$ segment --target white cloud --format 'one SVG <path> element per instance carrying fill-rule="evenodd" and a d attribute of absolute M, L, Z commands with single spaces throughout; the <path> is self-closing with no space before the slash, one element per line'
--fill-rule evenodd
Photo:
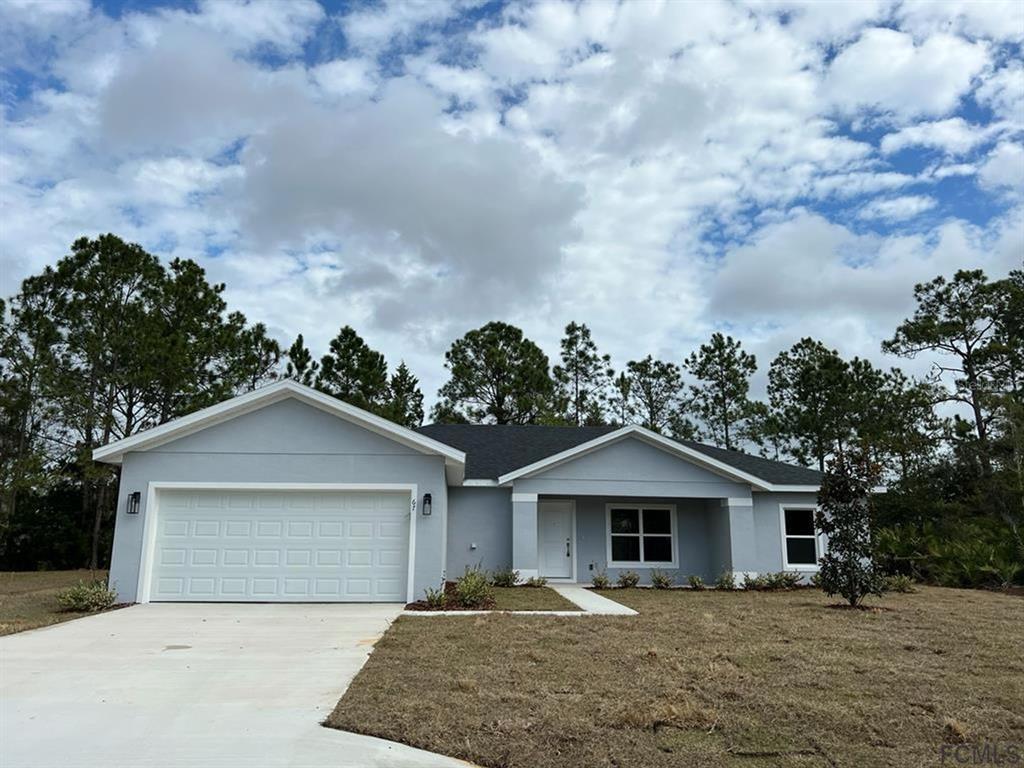
<path fill-rule="evenodd" d="M 906 195 L 887 199 L 875 200 L 862 207 L 858 214 L 861 219 L 872 220 L 902 221 L 913 218 L 936 207 L 936 199 L 927 196 L 917 195 Z"/>
<path fill-rule="evenodd" d="M 172 25 L 166 29 L 153 46 L 134 50 L 125 55 L 119 70 L 103 93 L 100 104 L 101 132 L 109 152 L 140 151 L 187 146 L 205 155 L 218 151 L 224 144 L 257 130 L 268 121 L 290 119 L 307 106 L 301 92 L 288 81 L 288 71 L 278 76 L 265 73 L 251 64 L 232 56 L 211 33 L 180 25 Z"/>
<path fill-rule="evenodd" d="M 889 0 L 860 0 L 856 2 L 801 2 L 790 0 L 750 0 L 745 3 L 753 12 L 769 9 L 787 16 L 787 26 L 803 39 L 815 42 L 836 42 L 846 40 L 854 36 L 869 23 L 884 20 L 890 13 L 893 3 Z"/>
<path fill-rule="evenodd" d="M 228 287 L 228 300 L 287 341 L 300 331 L 318 352 L 341 323 L 352 323 L 393 362 L 406 358 L 431 394 L 442 381 L 441 355 L 454 336 L 495 317 L 519 324 L 552 355 L 567 321 L 586 321 L 617 364 L 651 353 L 679 360 L 713 328 L 727 328 L 768 358 L 806 333 L 821 334 L 848 353 L 876 355 L 878 340 L 910 303 L 912 282 L 963 266 L 987 265 L 995 272 L 1021 260 L 1021 208 L 980 227 L 964 222 L 949 189 L 974 196 L 976 220 L 1019 203 L 1022 71 L 983 12 L 959 4 L 947 15 L 909 3 L 545 2 L 483 6 L 429 1 L 362 6 L 329 19 L 316 4 L 212 2 L 187 10 L 130 11 L 114 19 L 82 4 L 35 16 L 17 3 L 0 4 L 0 42 L 22 34 L 30 43 L 6 46 L 3 65 L 32 62 L 31 96 L 4 107 L 1 161 L 0 291 L 59 257 L 76 236 L 112 230 L 167 257 L 194 257 Z M 971 91 L 996 117 L 958 111 Z M 940 148 L 944 159 L 920 170 L 931 158 L 921 148 Z"/>
<path fill-rule="evenodd" d="M 436 24 L 459 13 L 461 9 L 473 6 L 473 2 L 455 2 L 447 0 L 403 0 L 396 2 L 389 0 L 380 6 L 352 12 L 341 17 L 340 22 L 347 40 L 353 47 L 371 53 L 376 53 L 396 39 L 408 36 L 423 25 Z"/>
<path fill-rule="evenodd" d="M 310 76 L 317 85 L 325 94 L 334 97 L 368 93 L 376 87 L 377 79 L 369 62 L 364 59 L 336 59 L 310 68 Z"/>
<path fill-rule="evenodd" d="M 197 13 L 187 16 L 200 26 L 208 29 L 229 40 L 235 40 L 241 48 L 251 48 L 258 45 L 267 45 L 284 53 L 295 53 L 314 29 L 325 17 L 324 9 L 314 0 L 290 0 L 283 2 L 276 0 L 201 0 Z"/>
<path fill-rule="evenodd" d="M 385 327 L 423 318 L 425 305 L 433 308 L 430 315 L 456 318 L 473 308 L 513 306 L 516 291 L 529 293 L 545 273 L 559 265 L 562 248 L 577 237 L 571 221 L 582 203 L 582 189 L 561 181 L 546 171 L 532 152 L 506 139 L 486 138 L 476 140 L 444 132 L 436 122 L 444 102 L 410 79 L 390 80 L 379 99 L 355 110 L 324 111 L 300 120 L 281 122 L 252 139 L 243 154 L 246 171 L 240 191 L 244 202 L 245 229 L 262 251 L 282 244 L 295 248 L 317 238 L 340 238 L 357 248 L 350 250 L 349 267 L 366 275 L 363 251 L 389 268 L 376 271 L 377 318 Z"/>
<path fill-rule="evenodd" d="M 954 155 L 965 154 L 987 140 L 993 134 L 991 129 L 971 124 L 959 117 L 939 121 L 921 123 L 905 127 L 898 131 L 887 135 L 881 140 L 881 148 L 884 153 L 891 154 L 908 147 L 922 146 L 937 148 Z"/>
<path fill-rule="evenodd" d="M 894 113 L 904 119 L 918 115 L 940 116 L 949 113 L 989 61 L 986 43 L 970 42 L 958 37 L 942 33 L 933 34 L 918 45 L 910 34 L 887 28 L 874 28 L 865 31 L 857 41 L 843 49 L 831 64 L 826 82 L 827 95 L 836 105 L 848 113 L 866 107 Z"/>
<path fill-rule="evenodd" d="M 1005 42 L 1024 42 L 1024 5 L 1016 0 L 941 0 L 904 0 L 897 7 L 897 16 L 901 24 L 916 35 L 923 35 L 938 32 L 953 32 L 972 37 L 982 37 Z"/>
<path fill-rule="evenodd" d="M 956 221 L 945 222 L 929 235 L 889 236 L 859 235 L 816 214 L 801 211 L 759 230 L 746 243 L 727 252 L 712 282 L 709 315 L 749 328 L 750 345 L 764 360 L 804 336 L 819 338 L 848 356 L 857 355 L 880 360 L 879 344 L 913 308 L 912 285 L 964 268 L 981 268 L 995 276 L 1020 266 L 1024 248 L 1024 208 L 1017 207 L 984 230 Z M 923 375 L 931 363 L 890 360 L 888 364 L 901 366 Z"/>
<path fill-rule="evenodd" d="M 988 156 L 978 173 L 979 182 L 985 187 L 1015 192 L 1024 192 L 1024 148 L 1021 144 L 1009 142 L 1002 142 Z"/>
<path fill-rule="evenodd" d="M 980 102 L 991 107 L 997 115 L 1008 121 L 1018 130 L 1024 130 L 1024 62 L 1012 61 L 1006 66 L 999 69 L 982 83 L 977 90 L 977 97 Z"/>

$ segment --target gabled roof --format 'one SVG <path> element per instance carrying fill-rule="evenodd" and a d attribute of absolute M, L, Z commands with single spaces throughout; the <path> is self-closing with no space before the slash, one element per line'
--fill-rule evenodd
<path fill-rule="evenodd" d="M 286 379 L 187 415 L 153 428 L 94 450 L 93 460 L 116 464 L 120 463 L 127 452 L 144 451 L 289 398 L 298 400 L 418 451 L 444 457 L 449 483 L 460 484 L 464 475 L 466 457 L 464 452 L 421 433 L 402 426 L 290 379 Z"/>
<path fill-rule="evenodd" d="M 419 428 L 419 432 L 465 451 L 467 456 L 466 481 L 505 483 L 552 467 L 628 437 L 639 439 L 732 479 L 752 485 L 757 490 L 787 491 L 817 491 L 822 476 L 815 470 L 690 441 L 673 440 L 638 426 L 563 427 L 528 425 L 492 425 L 432 424 Z"/>

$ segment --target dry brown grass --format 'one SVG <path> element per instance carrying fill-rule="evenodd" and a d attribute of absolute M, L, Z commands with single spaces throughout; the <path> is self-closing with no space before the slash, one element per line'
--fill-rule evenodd
<path fill-rule="evenodd" d="M 56 601 L 56 593 L 79 582 L 106 579 L 106 571 L 73 570 L 69 571 L 0 572 L 0 636 L 74 619 L 87 614 L 60 612 Z"/>
<path fill-rule="evenodd" d="M 536 610 L 579 611 L 579 607 L 548 587 L 494 587 L 496 605 L 494 610 L 512 610 L 523 611 Z"/>
<path fill-rule="evenodd" d="M 941 744 L 955 739 L 1024 743 L 1024 599 L 986 592 L 925 588 L 917 593 L 885 598 L 888 611 L 869 612 L 828 610 L 830 600 L 817 592 L 755 593 L 629 590 L 605 593 L 641 612 L 639 617 L 540 617 L 492 615 L 469 618 L 399 619 L 388 632 L 326 723 L 331 726 L 385 737 L 489 766 L 651 768 L 689 766 L 937 766 Z"/>

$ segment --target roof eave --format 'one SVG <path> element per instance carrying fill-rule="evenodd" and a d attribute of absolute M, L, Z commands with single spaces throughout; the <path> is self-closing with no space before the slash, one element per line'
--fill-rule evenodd
<path fill-rule="evenodd" d="M 716 473 L 738 482 L 749 483 L 754 491 L 770 491 L 773 485 L 760 478 L 745 472 L 638 425 L 630 425 L 605 434 L 574 447 L 505 474 L 498 478 L 499 485 L 506 486 L 514 481 L 554 467 L 562 463 L 579 457 L 630 436 L 635 436 L 655 446 L 676 454 Z"/>
<path fill-rule="evenodd" d="M 407 428 L 294 381 L 287 379 L 187 415 L 146 431 L 95 449 L 93 453 L 93 460 L 114 464 L 122 463 L 124 454 L 134 451 L 144 451 L 267 406 L 293 396 L 306 403 L 422 452 L 436 454 L 444 457 L 447 475 L 449 466 L 460 484 L 464 475 L 466 457 L 464 452 Z"/>

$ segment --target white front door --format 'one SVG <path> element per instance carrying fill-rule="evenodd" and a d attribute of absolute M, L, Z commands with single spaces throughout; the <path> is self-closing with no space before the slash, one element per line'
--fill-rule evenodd
<path fill-rule="evenodd" d="M 539 501 L 538 508 L 538 567 L 540 576 L 550 578 L 573 578 L 573 551 L 575 544 L 573 540 L 573 527 L 574 505 L 572 501 L 562 500 Z"/>

